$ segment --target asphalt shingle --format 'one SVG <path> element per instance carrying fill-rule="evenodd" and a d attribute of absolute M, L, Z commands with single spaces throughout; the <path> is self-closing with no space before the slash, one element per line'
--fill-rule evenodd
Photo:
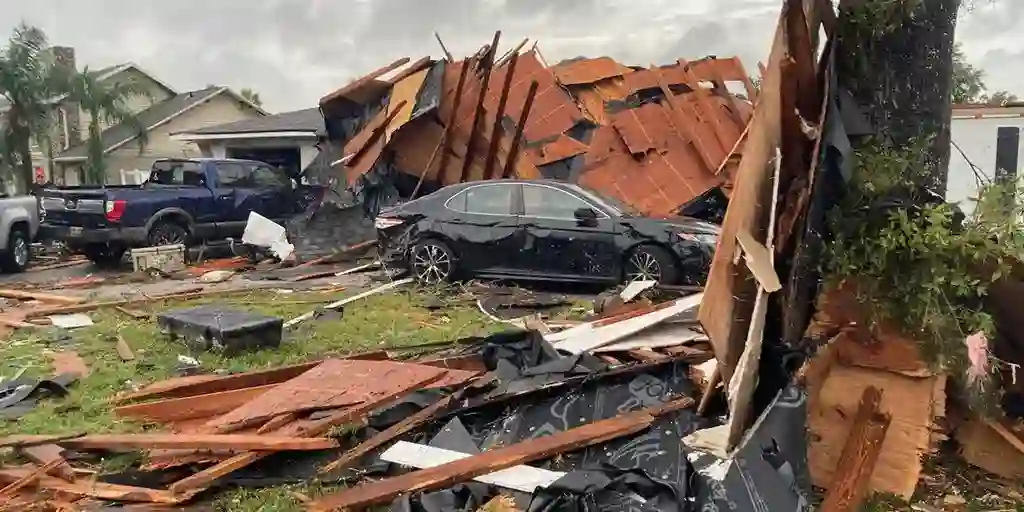
<path fill-rule="evenodd" d="M 325 131 L 323 118 L 318 108 L 310 108 L 257 118 L 244 120 L 201 128 L 196 130 L 190 130 L 186 133 L 206 135 L 210 134 L 233 134 L 267 132 L 275 132 L 298 131 L 321 133 Z"/>

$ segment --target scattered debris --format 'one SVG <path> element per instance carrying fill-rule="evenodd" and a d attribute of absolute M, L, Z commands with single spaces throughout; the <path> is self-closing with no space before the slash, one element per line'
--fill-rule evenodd
<path fill-rule="evenodd" d="M 48 317 L 51 323 L 56 327 L 64 329 L 72 329 L 91 326 L 95 324 L 88 315 L 81 313 L 71 313 L 73 314 L 57 315 L 52 315 Z"/>
<path fill-rule="evenodd" d="M 400 280 L 394 281 L 351 297 L 334 302 L 327 305 L 322 308 L 324 310 L 338 310 L 350 303 L 364 298 L 373 295 L 402 286 L 413 283 L 415 278 L 405 278 Z M 290 328 L 300 323 L 313 318 L 316 316 L 317 311 L 312 311 L 287 321 L 283 325 L 284 328 Z"/>
<path fill-rule="evenodd" d="M 246 351 L 277 347 L 282 341 L 282 320 L 278 318 L 214 306 L 200 306 L 193 308 L 166 312 L 157 315 L 157 324 L 170 336 L 171 340 L 180 342 L 197 351 L 218 350 L 229 356 Z"/>
<path fill-rule="evenodd" d="M 149 271 L 153 270 L 165 273 L 181 270 L 185 268 L 185 260 L 186 250 L 185 245 L 181 244 L 152 247 L 138 248 L 131 249 L 130 254 L 135 272 Z"/>
<path fill-rule="evenodd" d="M 125 339 L 119 334 L 116 339 L 116 350 L 118 354 L 122 361 L 131 361 L 135 360 L 135 353 Z"/>
<path fill-rule="evenodd" d="M 59 375 L 64 374 L 74 375 L 78 379 L 86 377 L 90 374 L 89 367 L 81 356 L 76 351 L 59 351 L 48 354 L 52 360 L 55 373 Z"/>
<path fill-rule="evenodd" d="M 272 254 L 281 261 L 288 259 L 294 251 L 294 246 L 288 242 L 286 228 L 255 212 L 250 212 L 242 238 L 244 243 L 269 249 Z"/>

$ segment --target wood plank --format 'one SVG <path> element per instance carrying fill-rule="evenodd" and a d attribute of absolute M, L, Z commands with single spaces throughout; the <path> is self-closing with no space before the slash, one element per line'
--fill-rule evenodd
<path fill-rule="evenodd" d="M 131 361 L 135 359 L 135 355 L 133 351 L 124 338 L 118 334 L 116 344 L 116 350 L 118 354 L 122 361 Z"/>
<path fill-rule="evenodd" d="M 668 356 L 655 352 L 651 349 L 635 349 L 627 351 L 628 355 L 639 361 L 648 362 L 656 362 L 668 359 Z"/>
<path fill-rule="evenodd" d="M 419 93 L 430 71 L 430 68 L 423 68 L 394 82 L 391 93 L 387 110 L 395 109 L 400 110 L 392 122 L 387 124 L 383 135 L 385 142 L 390 142 L 395 131 L 409 122 L 415 107 Z M 402 107 L 392 107 L 393 103 Z"/>
<path fill-rule="evenodd" d="M 279 385 L 273 390 L 257 397 L 227 414 L 211 420 L 206 425 L 220 434 L 262 423 L 280 414 L 305 412 L 350 407 L 404 389 L 408 382 L 435 382 L 442 379 L 448 373 L 445 369 L 430 366 L 389 361 L 363 361 L 334 359 L 325 361 L 310 371 Z"/>
<path fill-rule="evenodd" d="M 420 382 L 409 382 L 407 387 L 390 395 L 381 397 L 338 412 L 322 420 L 306 424 L 294 423 L 280 430 L 277 434 L 291 436 L 295 435 L 312 437 L 325 434 L 334 426 L 346 424 L 359 420 L 377 409 L 393 403 L 405 396 L 433 382 L 434 380 L 427 379 Z M 243 468 L 267 456 L 268 452 L 247 451 L 195 474 L 178 481 L 169 487 L 172 492 L 198 491 L 204 489 L 220 478 L 238 469 Z"/>
<path fill-rule="evenodd" d="M 683 298 L 660 305 L 654 311 L 642 314 L 623 320 L 606 323 L 613 319 L 604 320 L 591 324 L 587 324 L 564 331 L 565 335 L 545 337 L 550 340 L 555 337 L 562 340 L 553 344 L 557 349 L 566 351 L 573 354 L 577 354 L 590 351 L 626 338 L 683 312 L 698 306 L 702 300 L 702 294 L 696 294 L 691 296 Z"/>
<path fill-rule="evenodd" d="M 889 416 L 882 414 L 879 410 L 882 392 L 874 387 L 869 387 L 864 390 L 853 424 L 850 434 L 846 441 L 830 486 L 822 505 L 821 512 L 854 512 L 860 509 L 863 502 L 867 496 L 869 483 L 891 420 Z"/>
<path fill-rule="evenodd" d="M 359 508 L 386 502 L 403 493 L 414 493 L 447 487 L 486 474 L 554 456 L 643 431 L 653 423 L 658 416 L 693 405 L 693 399 L 685 398 L 658 408 L 645 410 L 591 423 L 583 426 L 488 451 L 484 453 L 431 468 L 415 471 L 399 476 L 343 490 L 337 493 L 322 497 L 311 504 L 311 510 L 331 510 Z"/>
<path fill-rule="evenodd" d="M 378 78 L 401 67 L 411 60 L 409 57 L 403 57 L 381 68 L 379 68 L 353 81 L 333 92 L 321 98 L 318 104 L 323 105 L 337 98 L 343 97 L 347 94 L 360 88 Z"/>
<path fill-rule="evenodd" d="M 21 448 L 17 451 L 26 458 L 38 464 L 48 466 L 53 463 L 52 467 L 46 473 L 63 479 L 72 482 L 75 480 L 75 474 L 73 469 L 67 461 L 62 456 L 63 449 L 54 444 L 41 445 Z"/>
<path fill-rule="evenodd" d="M 338 459 L 324 466 L 319 470 L 321 474 L 346 468 L 358 461 L 367 454 L 400 436 L 418 427 L 435 416 L 439 412 L 449 407 L 459 394 L 456 393 L 442 399 L 384 430 L 380 432 L 346 452 Z"/>
<path fill-rule="evenodd" d="M 772 293 L 781 289 L 782 285 L 774 267 L 772 254 L 764 245 L 756 241 L 750 233 L 744 230 L 740 230 L 736 234 L 737 240 L 742 249 L 746 265 L 760 285 L 767 292 Z M 768 232 L 774 234 L 774 229 Z"/>
<path fill-rule="evenodd" d="M 256 433 L 259 434 L 263 434 L 277 430 L 282 427 L 295 421 L 299 418 L 299 415 L 295 413 L 286 413 L 274 417 L 258 429 Z"/>
<path fill-rule="evenodd" d="M 769 176 L 768 163 L 779 143 L 780 123 L 780 66 L 787 53 L 784 28 L 787 12 L 784 8 L 778 21 L 767 72 L 763 76 L 762 87 L 734 181 L 736 185 L 733 189 L 705 289 L 708 299 L 702 302 L 698 317 L 712 341 L 724 380 L 729 382 L 743 349 L 743 342 L 748 329 L 747 322 L 735 320 L 748 318 L 754 301 L 740 290 L 743 279 L 737 275 L 732 261 L 738 245 L 736 234 L 742 230 L 758 234 L 764 226 L 765 199 Z"/>
<path fill-rule="evenodd" d="M 203 434 L 129 434 L 121 435 L 90 435 L 60 442 L 62 446 L 75 449 L 90 450 L 155 449 L 192 449 L 280 451 L 290 450 L 301 451 L 328 449 L 338 447 L 337 441 L 329 438 L 306 438 L 269 435 Z"/>
<path fill-rule="evenodd" d="M 48 472 L 58 466 L 62 460 L 52 460 L 36 469 L 0 490 L 0 504 L 8 503 L 7 501 L 18 493 L 23 488 L 32 484 Z"/>
<path fill-rule="evenodd" d="M 130 417 L 159 422 L 173 422 L 225 414 L 275 388 L 278 384 L 272 384 L 261 386 L 181 398 L 174 398 L 138 404 L 116 407 L 114 411 L 118 416 Z"/>
<path fill-rule="evenodd" d="M 50 444 L 69 439 L 86 435 L 83 431 L 78 433 L 47 435 L 13 435 L 0 438 L 0 448 L 7 447 L 19 448 L 33 446 Z"/>
<path fill-rule="evenodd" d="M 399 114 L 407 102 L 401 99 L 392 109 L 390 104 L 385 108 L 381 110 L 357 133 L 345 143 L 342 153 L 343 157 L 351 157 L 350 163 L 355 160 L 380 136 L 382 135 L 389 125 Z"/>
<path fill-rule="evenodd" d="M 21 300 L 25 301 L 34 300 L 45 302 L 49 302 L 57 304 L 70 305 L 80 304 L 86 302 L 86 298 L 60 295 L 41 292 L 27 291 L 8 289 L 0 289 L 0 297 Z"/>
<path fill-rule="evenodd" d="M 419 469 L 431 468 L 472 457 L 471 454 L 403 441 L 399 441 L 380 455 L 381 460 Z M 474 477 L 473 480 L 487 484 L 532 494 L 538 488 L 546 487 L 563 477 L 566 473 L 524 465 L 518 465 L 490 473 Z"/>
<path fill-rule="evenodd" d="M 196 288 L 185 291 L 112 301 L 96 302 L 90 302 L 34 309 L 24 312 L 24 318 L 29 319 L 55 315 L 85 312 L 103 308 L 157 302 L 167 300 L 186 300 L 226 295 L 249 293 L 254 290 L 248 289 L 206 290 L 202 288 Z"/>
<path fill-rule="evenodd" d="M 136 393 L 119 397 L 116 403 L 124 403 L 141 400 L 161 398 L 180 398 L 268 385 L 281 383 L 296 377 L 320 364 L 324 360 L 315 360 L 309 362 L 261 370 L 255 370 L 226 376 L 206 375 L 178 378 L 158 382 Z M 340 359 L 371 360 L 386 360 L 390 358 L 385 351 L 374 351 L 336 357 Z"/>

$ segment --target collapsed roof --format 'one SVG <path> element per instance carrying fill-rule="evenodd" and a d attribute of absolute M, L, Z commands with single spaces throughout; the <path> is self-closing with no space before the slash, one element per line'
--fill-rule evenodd
<path fill-rule="evenodd" d="M 343 149 L 334 169 L 345 176 L 348 188 L 364 193 L 383 183 L 403 182 L 398 193 L 410 198 L 420 190 L 467 181 L 508 177 L 565 179 L 619 198 L 651 216 L 673 215 L 689 202 L 716 189 L 728 195 L 739 147 L 754 107 L 747 98 L 754 99 L 757 92 L 738 58 L 706 58 L 643 68 L 625 66 L 608 57 L 573 59 L 548 67 L 536 47 L 521 54 L 517 48 L 496 59 L 496 40 L 470 57 L 458 61 L 403 58 L 356 80 L 320 100 L 330 142 Z M 745 97 L 728 91 L 728 81 L 745 90 Z"/>

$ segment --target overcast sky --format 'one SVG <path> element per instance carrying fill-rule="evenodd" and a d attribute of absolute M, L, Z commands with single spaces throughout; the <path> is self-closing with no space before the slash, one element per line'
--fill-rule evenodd
<path fill-rule="evenodd" d="M 694 59 L 709 55 L 740 56 L 749 72 L 756 75 L 757 61 L 766 59 L 781 0 L 170 0 L 8 0 L 0 11 L 0 26 L 5 35 L 21 20 L 43 28 L 55 45 L 75 46 L 79 66 L 101 67 L 131 61 L 180 91 L 202 88 L 209 83 L 259 91 L 267 110 L 280 111 L 314 107 L 318 98 L 350 80 L 401 57 L 442 56 L 432 32 L 438 31 L 453 54 L 460 58 L 489 42 L 495 30 L 501 29 L 503 49 L 529 36 L 550 64 L 569 57 L 609 55 L 631 66 L 671 62 L 678 58 Z M 1024 36 L 1018 21 L 1024 18 L 1024 0 L 974 0 L 977 5 L 962 15 L 957 34 L 971 62 L 985 69 L 989 89 L 1007 89 L 1024 97 Z"/>

